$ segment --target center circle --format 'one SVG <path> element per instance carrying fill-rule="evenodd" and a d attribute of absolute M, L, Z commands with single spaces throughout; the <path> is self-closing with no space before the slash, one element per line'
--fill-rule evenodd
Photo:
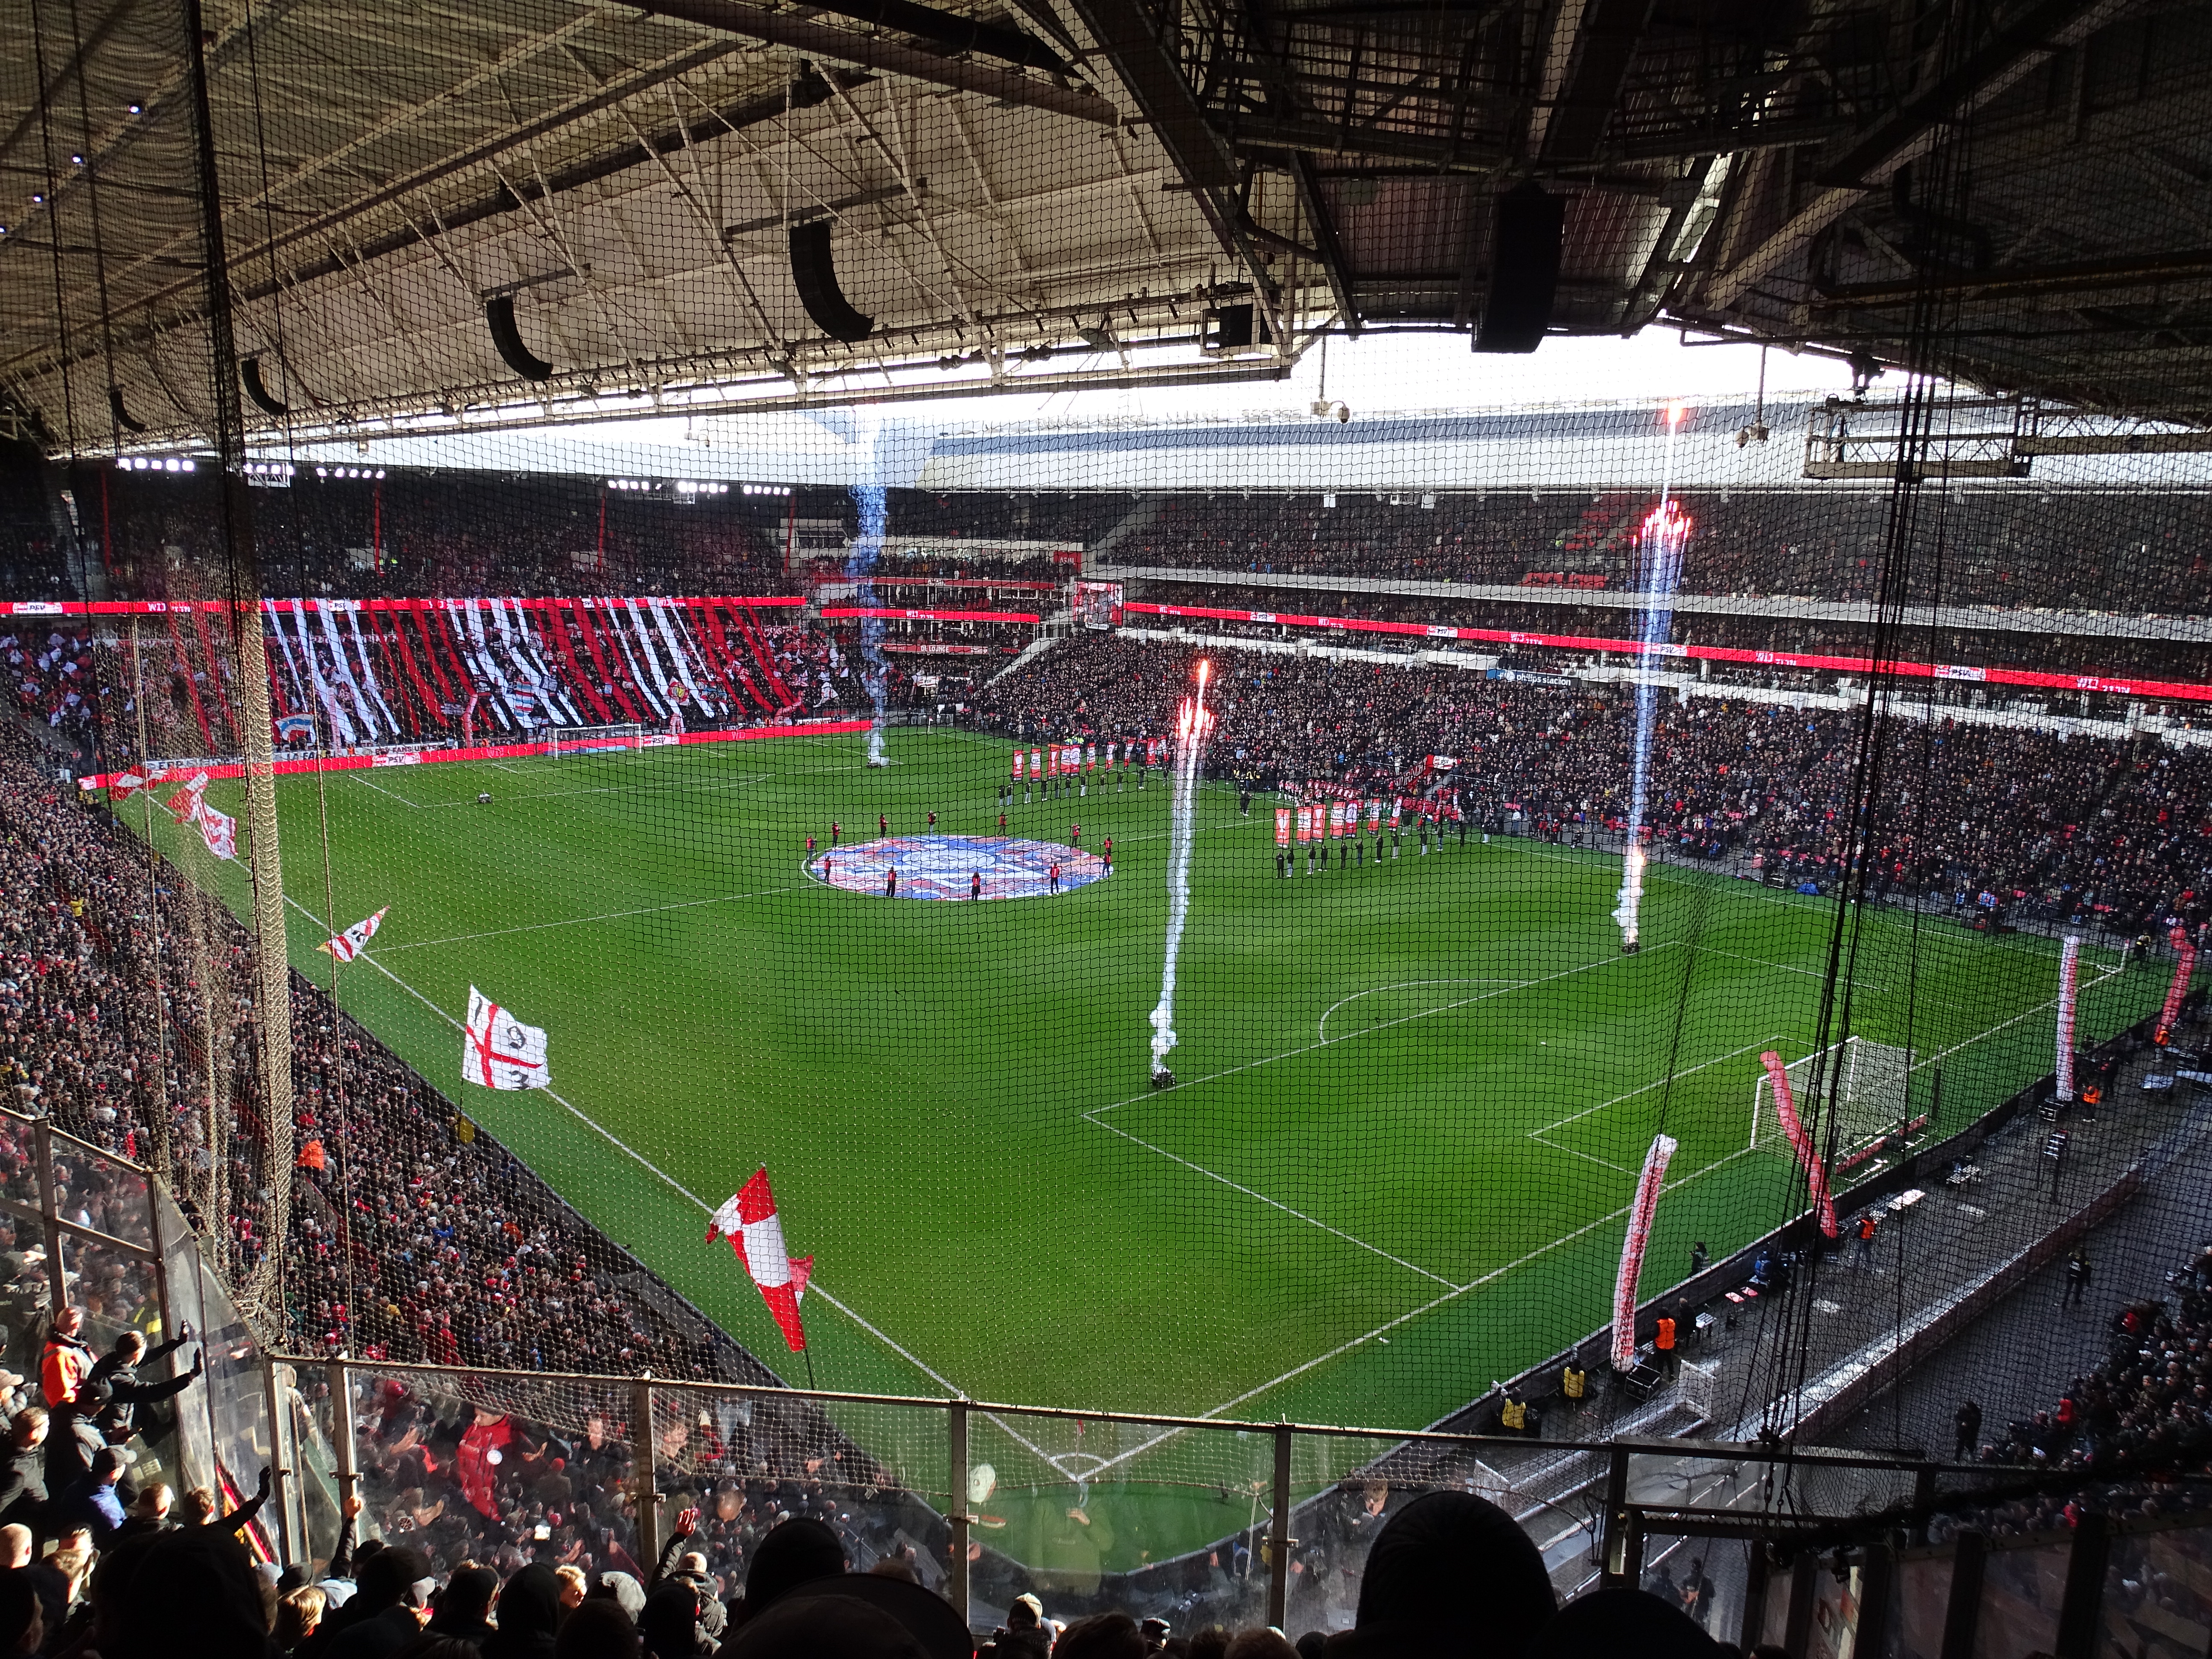
<path fill-rule="evenodd" d="M 965 902 L 974 896 L 978 877 L 983 900 L 1054 896 L 1103 878 L 1109 872 L 1104 860 L 1091 852 L 1054 843 L 1012 837 L 923 835 L 885 837 L 827 849 L 808 860 L 808 874 L 831 887 L 877 896 L 887 896 L 890 872 L 896 871 L 896 898 Z"/>

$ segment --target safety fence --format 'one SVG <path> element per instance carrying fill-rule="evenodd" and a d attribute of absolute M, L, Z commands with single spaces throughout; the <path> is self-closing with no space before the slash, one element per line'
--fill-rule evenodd
<path fill-rule="evenodd" d="M 814 1514 L 837 1528 L 856 1570 L 897 1556 L 986 1631 L 1019 1593 L 1036 1591 L 1060 1617 L 1113 1607 L 1172 1621 L 1340 1630 L 1353 1620 L 1367 1549 L 1393 1514 L 1424 1491 L 1474 1492 L 1506 1507 L 1537 1541 L 1562 1595 L 1601 1583 L 1641 1583 L 1687 1603 L 1718 1637 L 1838 1656 L 2014 1651 L 2202 1653 L 2212 1632 L 2212 1497 L 2181 1482 L 2081 1492 L 2032 1469 L 1796 1447 L 1632 1437 L 1547 1438 L 1104 1413 L 714 1382 L 309 1358 L 272 1352 L 201 1253 L 197 1230 L 151 1170 L 35 1119 L 0 1112 L 0 1251 L 8 1367 L 34 1376 L 46 1311 L 57 1301 L 83 1306 L 95 1348 L 132 1328 L 161 1342 L 186 1325 L 208 1370 L 140 1455 L 131 1478 L 210 1487 L 232 1509 L 271 1470 L 270 1498 L 242 1534 L 265 1560 L 328 1560 L 348 1498 L 362 1500 L 362 1535 L 409 1537 L 446 1560 L 538 1556 L 648 1575 L 688 1510 L 698 1516 L 685 1541 L 733 1591 L 757 1537 L 789 1514 Z"/>

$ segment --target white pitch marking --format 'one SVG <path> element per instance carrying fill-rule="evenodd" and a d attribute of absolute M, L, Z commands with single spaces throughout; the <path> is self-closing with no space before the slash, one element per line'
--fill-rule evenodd
<path fill-rule="evenodd" d="M 371 781 L 368 778 L 362 777 L 356 780 L 365 787 L 416 810 L 423 810 L 423 804 L 414 801 Z"/>
<path fill-rule="evenodd" d="M 1307 1224 L 1316 1227 L 1419 1275 L 1448 1286 L 1455 1284 L 1449 1278 L 1430 1271 L 1261 1193 L 1109 1123 L 1103 1123 L 1085 1114 L 1087 1120 L 1133 1143 Z"/>
<path fill-rule="evenodd" d="M 1397 1328 L 1554 1250 L 1596 1229 L 1627 1215 L 1633 1206 L 1624 1206 L 1480 1276 L 1464 1285 L 1455 1287 L 1361 1335 L 1350 1340 L 1201 1413 L 1200 1418 L 1218 1417 L 1371 1340 L 1380 1340 Z M 1749 1153 L 1747 1146 L 1726 1156 L 1668 1185 L 1664 1190 L 1673 1192 Z M 1189 1430 L 1171 1429 L 1115 1456 L 1105 1467 L 1125 1461 Z M 1103 1467 L 1091 1478 L 1105 1472 Z"/>
<path fill-rule="evenodd" d="M 965 1391 L 822 1286 L 818 1276 L 810 1278 L 805 1286 L 953 1396 L 966 1398 Z M 703 1212 L 711 1216 L 715 1206 L 706 1202 L 559 1094 L 549 1088 L 541 1091 Z M 465 1030 L 465 1023 L 459 1020 L 365 952 L 356 959 L 363 960 L 457 1030 Z M 994 1414 L 990 1419 L 1018 1443 L 1072 1480 L 1079 1480 L 1050 1454 L 1015 1431 Z M 313 913 L 287 895 L 287 902 L 320 927 L 326 926 Z"/>
<path fill-rule="evenodd" d="M 1553 1130 L 1628 1100 L 1664 1085 L 1668 1079 L 1660 1078 L 1613 1098 L 1547 1124 L 1530 1133 L 1532 1136 L 1544 1135 Z M 1741 1054 L 1760 1046 L 1782 1042 L 1782 1038 L 1759 1038 L 1727 1053 L 1676 1073 L 1674 1076 L 1686 1076 Z"/>
<path fill-rule="evenodd" d="M 1364 997 L 1397 989 L 1419 986 L 1473 983 L 1501 984 L 1516 988 L 1533 981 L 1505 976 L 1468 976 L 1467 977 L 1399 981 L 1357 993 L 1339 1000 L 1324 1012 L 1317 1025 L 1318 1042 L 1327 1043 L 1326 1025 L 1328 1018 L 1343 1006 Z"/>
<path fill-rule="evenodd" d="M 788 886 L 741 894 L 716 896 L 701 899 L 514 927 L 466 934 L 389 945 L 380 948 L 380 953 L 403 951 L 571 926 L 575 926 L 738 901 L 797 890 L 796 887 Z"/>

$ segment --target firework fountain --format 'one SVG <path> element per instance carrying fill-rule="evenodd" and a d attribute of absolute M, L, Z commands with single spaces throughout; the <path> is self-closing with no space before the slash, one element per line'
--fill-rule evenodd
<path fill-rule="evenodd" d="M 1160 999 L 1150 1017 L 1152 1085 L 1157 1089 L 1171 1085 L 1175 1079 L 1166 1065 L 1167 1055 L 1179 1041 L 1173 1029 L 1173 1008 L 1180 947 L 1188 915 L 1190 893 L 1190 867 L 1194 816 L 1204 749 L 1214 720 L 1203 703 L 1212 665 L 1203 659 L 1197 664 L 1195 692 L 1179 704 L 1171 777 L 1169 915 Z"/>
<path fill-rule="evenodd" d="M 1623 954 L 1639 951 L 1639 917 L 1646 859 L 1644 844 L 1651 750 L 1659 698 L 1656 663 L 1671 633 L 1673 595 L 1678 585 L 1692 522 L 1670 498 L 1675 440 L 1686 409 L 1674 403 L 1667 407 L 1668 441 L 1660 501 L 1644 520 L 1638 538 L 1638 586 L 1647 599 L 1641 611 L 1640 659 L 1636 670 L 1637 727 L 1632 759 L 1630 805 L 1622 881 L 1613 917 L 1620 927 Z"/>
<path fill-rule="evenodd" d="M 886 492 L 883 483 L 882 429 L 871 419 L 860 434 L 871 467 L 868 477 L 850 486 L 859 514 L 857 533 L 849 548 L 844 573 L 855 581 L 854 606 L 871 610 L 878 605 L 872 578 L 882 549 L 886 524 Z M 863 684 L 873 702 L 873 720 L 869 736 L 867 764 L 872 767 L 887 766 L 884 735 L 887 668 L 880 644 L 884 627 L 880 618 L 866 615 L 860 619 Z"/>

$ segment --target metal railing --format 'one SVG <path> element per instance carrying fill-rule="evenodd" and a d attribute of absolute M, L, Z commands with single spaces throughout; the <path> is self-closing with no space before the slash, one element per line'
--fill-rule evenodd
<path fill-rule="evenodd" d="M 817 1512 L 839 1528 L 856 1570 L 898 1553 L 980 1630 L 997 1624 L 1014 1594 L 1037 1589 L 1061 1617 L 1111 1607 L 1195 1623 L 1334 1629 L 1351 1624 L 1367 1549 L 1390 1515 L 1423 1491 L 1472 1491 L 1506 1507 L 1537 1540 L 1563 1594 L 1597 1583 L 1694 1587 L 1714 1634 L 1804 1650 L 1807 1630 L 1855 1630 L 1860 1653 L 1953 1651 L 1947 1630 L 2029 1631 L 2062 1656 L 2121 1620 L 2173 1632 L 2212 1622 L 2212 1526 L 2159 1516 L 2034 1531 L 2067 1477 L 1897 1455 L 1660 1437 L 1551 1438 L 1118 1413 L 647 1376 L 495 1370 L 274 1352 L 240 1310 L 185 1218 L 151 1170 L 37 1119 L 0 1114 L 0 1256 L 15 1276 L 3 1290 L 8 1364 L 35 1375 L 40 1315 L 63 1302 L 84 1305 L 95 1346 L 132 1327 L 161 1341 L 189 1320 L 209 1367 L 133 1474 L 215 1488 L 234 1508 L 269 1468 L 272 1493 L 250 1534 L 270 1559 L 328 1560 L 348 1498 L 362 1499 L 364 1535 L 405 1535 L 492 1559 L 506 1550 L 650 1573 L 682 1510 L 703 1511 L 696 1545 L 734 1590 L 755 1539 L 785 1513 Z"/>

